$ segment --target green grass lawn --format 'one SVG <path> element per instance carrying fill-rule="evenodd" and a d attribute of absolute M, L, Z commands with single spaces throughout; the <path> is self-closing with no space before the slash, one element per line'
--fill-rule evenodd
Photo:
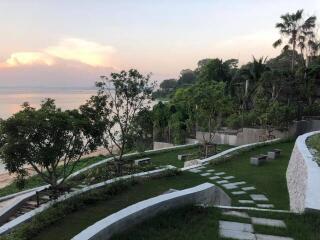
<path fill-rule="evenodd" d="M 197 176 L 186 172 L 179 175 L 161 178 L 151 179 L 133 186 L 118 194 L 109 198 L 96 201 L 88 201 L 87 199 L 85 204 L 73 212 L 66 214 L 61 218 L 57 219 L 48 226 L 44 227 L 40 232 L 39 230 L 37 237 L 31 234 L 27 234 L 28 228 L 32 228 L 32 224 L 37 224 L 37 222 L 42 221 L 40 216 L 34 218 L 30 225 L 26 224 L 22 228 L 25 233 L 19 233 L 11 238 L 2 238 L 5 239 L 13 239 L 18 240 L 22 239 L 43 240 L 43 239 L 50 240 L 66 240 L 71 238 L 82 230 L 103 218 L 111 214 L 139 201 L 141 201 L 160 194 L 171 188 L 180 189 L 188 188 L 203 183 L 203 178 Z M 48 218 L 54 218 L 52 214 L 46 214 Z M 21 235 L 30 237 L 27 238 L 19 238 Z"/>
<path fill-rule="evenodd" d="M 171 210 L 158 215 L 131 228 L 120 234 L 113 236 L 112 240 L 191 240 L 205 240 L 220 239 L 218 227 L 219 225 L 219 220 L 231 221 L 247 223 L 251 223 L 251 219 L 227 216 L 223 216 L 220 209 L 212 208 L 208 208 L 190 207 L 192 206 L 179 209 Z M 254 211 L 248 211 L 249 216 L 282 220 L 286 223 L 287 228 L 279 228 L 257 225 L 253 225 L 254 233 L 290 237 L 296 240 L 318 240 L 320 235 L 320 215 L 312 214 L 305 214 L 301 215 L 285 213 L 274 213 Z"/>
<path fill-rule="evenodd" d="M 218 226 L 218 222 L 220 215 L 220 211 L 213 208 L 204 208 L 188 206 L 180 209 L 171 210 L 163 213 L 134 227 L 135 228 L 110 238 L 113 240 L 145 240 L 149 239 L 156 240 L 210 240 L 219 239 Z"/>
<path fill-rule="evenodd" d="M 289 202 L 286 178 L 286 172 L 288 164 L 294 144 L 294 142 L 282 142 L 255 148 L 252 150 L 243 152 L 238 155 L 234 156 L 227 160 L 216 165 L 211 165 L 207 168 L 213 168 L 217 171 L 225 171 L 228 175 L 232 175 L 237 178 L 232 181 L 246 181 L 248 186 L 255 186 L 257 190 L 256 192 L 264 194 L 268 197 L 271 203 L 275 205 L 275 208 L 282 209 L 289 209 Z M 273 149 L 278 148 L 282 150 L 280 157 L 272 161 L 260 166 L 254 166 L 250 164 L 250 157 L 256 155 L 265 153 L 269 150 Z M 242 196 L 237 197 L 232 195 L 234 205 L 238 205 L 236 203 L 238 199 L 246 199 Z"/>

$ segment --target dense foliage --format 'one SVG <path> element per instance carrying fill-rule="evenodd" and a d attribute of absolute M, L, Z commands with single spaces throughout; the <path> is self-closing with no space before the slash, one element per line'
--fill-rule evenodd
<path fill-rule="evenodd" d="M 24 177 L 28 175 L 27 167 L 32 167 L 35 172 L 47 183 L 51 185 L 56 190 L 73 171 L 83 154 L 90 152 L 96 148 L 95 139 L 97 136 L 95 130 L 91 128 L 87 118 L 79 113 L 77 110 L 69 111 L 63 111 L 56 107 L 53 99 L 48 99 L 41 104 L 40 109 L 35 109 L 29 106 L 29 104 L 25 103 L 22 110 L 1 123 L 1 142 L 0 155 L 4 163 L 7 170 L 11 173 L 16 173 L 19 179 L 18 183 L 23 183 Z"/>
<path fill-rule="evenodd" d="M 315 33 L 316 17 L 312 16 L 305 19 L 303 15 L 303 9 L 293 13 L 288 13 L 280 17 L 282 22 L 275 24 L 281 36 L 272 46 L 277 47 L 284 44 L 283 50 L 279 56 L 269 59 L 264 57 L 258 58 L 253 57 L 252 61 L 239 67 L 236 59 L 223 60 L 217 58 L 200 60 L 196 69 L 192 71 L 194 78 L 186 84 L 180 84 L 183 74 L 176 81 L 172 79 L 164 81 L 155 95 L 162 93 L 161 97 L 170 100 L 164 103 L 160 102 L 154 107 L 153 112 L 155 132 L 155 140 L 169 141 L 175 143 L 183 143 L 186 137 L 193 137 L 196 130 L 209 132 L 209 141 L 213 139 L 215 132 L 226 128 L 235 129 L 246 127 L 265 128 L 267 136 L 271 136 L 271 132 L 275 129 L 283 130 L 288 129 L 293 120 L 299 120 L 304 116 L 314 116 L 320 114 L 319 92 L 320 82 L 320 42 Z"/>

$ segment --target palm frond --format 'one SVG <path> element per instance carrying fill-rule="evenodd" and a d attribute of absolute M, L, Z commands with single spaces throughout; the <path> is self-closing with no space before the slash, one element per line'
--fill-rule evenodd
<path fill-rule="evenodd" d="M 273 43 L 273 47 L 275 48 L 281 45 L 282 43 L 282 39 L 279 39 Z"/>

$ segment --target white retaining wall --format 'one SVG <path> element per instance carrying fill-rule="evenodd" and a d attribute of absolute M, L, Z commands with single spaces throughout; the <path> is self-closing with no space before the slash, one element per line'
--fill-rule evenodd
<path fill-rule="evenodd" d="M 217 132 L 214 137 L 213 142 L 217 144 L 226 144 L 235 146 L 239 146 L 248 144 L 252 143 L 256 143 L 260 141 L 260 136 L 264 136 L 266 134 L 266 130 L 264 129 L 246 128 L 244 128 L 240 131 L 236 132 L 232 134 L 232 133 Z M 287 131 L 288 132 L 281 132 L 277 130 L 275 130 L 271 133 L 277 138 L 286 138 L 292 135 L 292 134 Z M 203 142 L 204 139 L 209 140 L 209 133 L 205 132 L 197 131 L 196 133 L 196 137 L 199 141 Z"/>
<path fill-rule="evenodd" d="M 129 228 L 150 218 L 161 212 L 171 209 L 188 205 L 203 204 L 231 205 L 231 200 L 221 189 L 210 183 L 205 183 L 195 187 L 183 190 L 165 194 L 139 202 L 121 210 L 97 222 L 81 232 L 79 234 L 72 238 L 72 240 L 105 240 L 110 239 L 112 235 L 122 232 Z"/>
<path fill-rule="evenodd" d="M 290 209 L 295 212 L 316 211 L 320 211 L 320 168 L 318 164 L 314 161 L 314 158 L 307 146 L 306 143 L 307 138 L 315 134 L 320 133 L 320 131 L 315 131 L 317 132 L 312 132 L 299 136 L 296 140 L 294 148 L 288 166 L 286 175 L 290 201 Z"/>

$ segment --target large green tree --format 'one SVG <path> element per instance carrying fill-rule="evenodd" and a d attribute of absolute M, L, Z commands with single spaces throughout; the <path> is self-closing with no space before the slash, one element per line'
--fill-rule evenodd
<path fill-rule="evenodd" d="M 92 96 L 86 103 L 80 107 L 82 113 L 90 119 L 92 123 L 101 134 L 101 143 L 107 150 L 114 159 L 118 175 L 122 175 L 122 167 L 124 163 L 123 156 L 133 135 L 136 133 L 135 128 L 135 121 L 139 113 L 144 110 L 149 109 L 151 101 L 151 96 L 154 86 L 154 84 L 150 82 L 150 75 L 144 76 L 134 69 L 127 71 L 122 71 L 119 73 L 111 73 L 110 77 L 104 76 L 101 77 L 101 81 L 96 83 L 98 90 L 97 95 Z"/>
<path fill-rule="evenodd" d="M 5 165 L 6 169 L 11 173 L 16 173 L 19 179 L 21 180 L 28 175 L 27 167 L 31 166 L 38 175 L 56 191 L 73 171 L 82 156 L 96 148 L 96 140 L 98 133 L 91 126 L 87 118 L 79 113 L 77 110 L 69 111 L 64 111 L 56 107 L 53 99 L 48 99 L 41 104 L 39 109 L 32 108 L 28 103 L 25 103 L 22 110 L 6 120 L 1 121 L 1 130 L 0 128 L 1 140 L 0 156 Z"/>

